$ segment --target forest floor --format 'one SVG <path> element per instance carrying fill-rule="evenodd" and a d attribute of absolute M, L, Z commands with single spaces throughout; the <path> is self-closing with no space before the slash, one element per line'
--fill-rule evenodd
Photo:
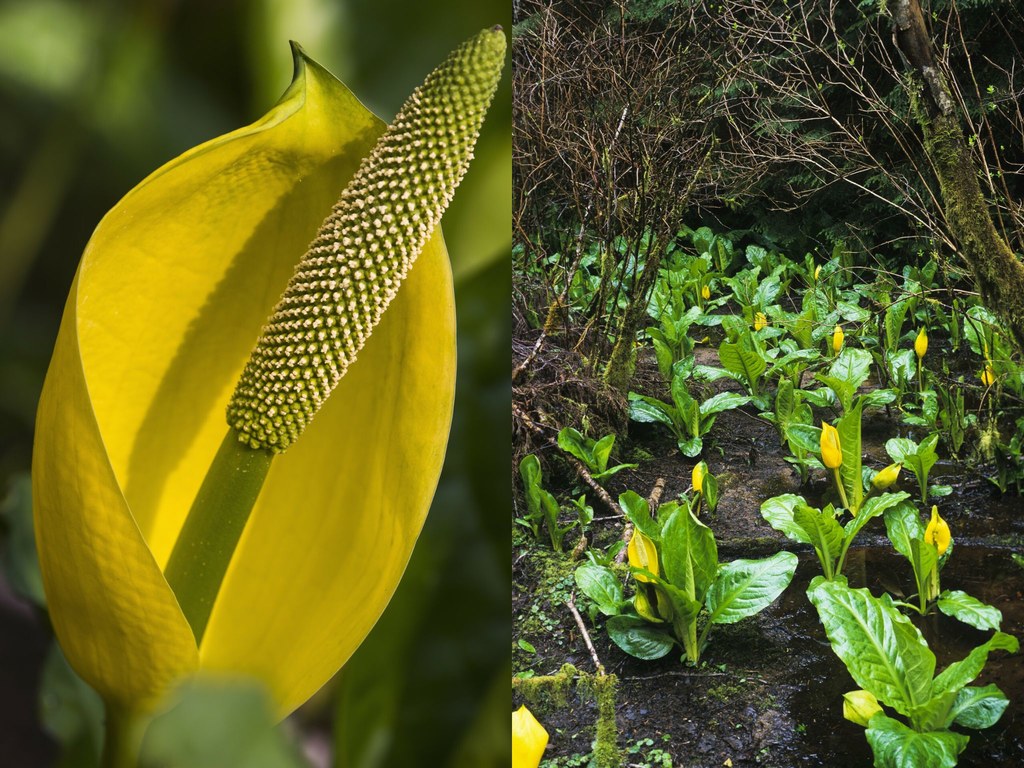
<path fill-rule="evenodd" d="M 610 641 L 599 615 L 596 624 L 587 615 L 585 598 L 574 593 L 573 571 L 581 561 L 568 553 L 579 534 L 569 533 L 565 555 L 558 555 L 517 525 L 513 550 L 513 673 L 553 676 L 567 663 L 592 676 L 596 665 L 566 601 L 575 598 L 598 659 L 609 675 L 616 675 L 615 719 L 623 766 L 714 768 L 721 766 L 867 766 L 872 758 L 862 727 L 842 719 L 842 694 L 858 688 L 832 650 L 804 592 L 821 567 L 810 548 L 789 541 L 760 517 L 761 502 L 782 493 L 800 493 L 815 505 L 829 485 L 819 471 L 804 488 L 784 456 L 775 428 L 749 408 L 721 413 L 702 454 L 721 486 L 717 512 L 702 519 L 715 533 L 721 561 L 766 556 L 785 548 L 798 554 L 801 562 L 791 586 L 765 611 L 738 624 L 715 627 L 699 667 L 687 666 L 676 651 L 657 661 L 641 661 L 626 654 Z M 1016 495 L 1002 495 L 975 470 L 941 459 L 932 470 L 930 482 L 953 486 L 953 494 L 936 500 L 953 533 L 955 551 L 942 573 L 942 588 L 963 590 L 1003 611 L 1002 631 L 1024 638 L 1024 570 L 1009 556 L 1024 545 L 1024 501 Z M 632 423 L 614 450 L 614 461 L 639 463 L 637 469 L 621 471 L 606 482 L 612 499 L 629 488 L 646 497 L 660 478 L 664 481 L 663 503 L 688 490 L 694 460 L 682 456 L 669 432 L 657 425 Z M 997 684 L 1012 702 L 1000 721 L 987 731 L 969 732 L 970 741 L 959 766 L 1024 766 L 1024 665 L 1019 656 L 993 653 L 977 685 Z M 564 698 L 529 704 L 551 736 L 545 758 L 550 766 L 588 766 L 600 704 L 591 686 L 582 685 Z M 910 565 L 891 549 L 880 520 L 871 522 L 857 538 L 845 571 L 851 586 L 909 596 L 916 591 Z M 938 658 L 939 669 L 962 657 L 990 636 L 940 614 L 914 619 Z M 893 436 L 919 436 L 881 410 L 870 410 L 863 419 L 864 465 L 880 469 L 889 463 L 883 444 Z M 539 453 L 546 469 L 545 487 L 564 503 L 586 490 L 554 449 L 536 443 L 528 449 Z M 596 512 L 587 534 L 589 546 L 602 551 L 622 537 L 624 518 L 589 495 Z M 652 360 L 641 359 L 635 389 L 668 399 Z M 897 488 L 918 495 L 914 477 L 905 472 Z M 699 362 L 716 364 L 715 350 L 698 349 Z M 564 373 L 555 348 L 547 365 Z M 517 481 L 517 505 L 522 508 L 521 487 Z M 529 336 L 518 349 L 527 349 L 535 336 Z M 525 700 L 517 691 L 514 706 Z"/>

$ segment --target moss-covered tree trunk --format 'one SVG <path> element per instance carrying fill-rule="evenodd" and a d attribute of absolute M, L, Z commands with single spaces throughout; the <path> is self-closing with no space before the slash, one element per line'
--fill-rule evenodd
<path fill-rule="evenodd" d="M 1024 266 L 995 228 L 978 180 L 978 170 L 970 156 L 949 89 L 935 64 L 931 41 L 918 0 L 897 0 L 891 4 L 894 23 L 894 38 L 897 46 L 912 69 L 915 88 L 911 98 L 924 134 L 926 152 L 933 166 L 940 185 L 946 219 L 963 257 L 973 274 L 985 304 L 1001 318 L 1014 337 L 1019 348 L 1024 350 Z"/>
<path fill-rule="evenodd" d="M 636 280 L 627 306 L 615 334 L 616 340 L 608 360 L 604 374 L 605 383 L 625 398 L 635 371 L 636 357 L 636 337 L 643 324 L 647 321 L 647 310 L 648 300 L 658 276 L 664 250 L 652 234 L 646 256 L 644 266 Z"/>

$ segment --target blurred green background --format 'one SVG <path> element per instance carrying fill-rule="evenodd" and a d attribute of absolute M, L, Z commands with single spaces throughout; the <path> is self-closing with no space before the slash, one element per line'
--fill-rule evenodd
<path fill-rule="evenodd" d="M 65 300 L 81 252 L 101 216 L 148 173 L 184 150 L 259 118 L 291 81 L 291 38 L 345 82 L 369 108 L 388 121 L 412 89 L 462 40 L 495 23 L 511 30 L 511 4 L 504 0 L 176 0 L 133 1 L 0 0 L 0 498 L 0 726 L 0 755 L 5 768 L 94 765 L 100 726 L 97 704 L 54 653 L 33 559 L 28 478 L 36 403 Z M 153 765 L 356 766 L 507 766 L 509 653 L 508 572 L 510 316 L 511 118 L 511 85 L 507 71 L 477 149 L 477 157 L 443 222 L 455 272 L 459 322 L 459 373 L 455 418 L 446 466 L 431 514 L 399 592 L 375 630 L 345 670 L 281 729 L 270 731 L 259 693 L 245 688 L 184 691 L 183 704 L 153 731 Z M 245 737 L 224 739 L 226 730 Z"/>

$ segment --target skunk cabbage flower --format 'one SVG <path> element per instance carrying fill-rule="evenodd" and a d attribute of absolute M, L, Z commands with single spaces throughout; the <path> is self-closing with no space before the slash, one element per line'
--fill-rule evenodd
<path fill-rule="evenodd" d="M 691 478 L 692 486 L 695 492 L 699 493 L 703 493 L 703 482 L 708 469 L 706 462 L 702 461 L 693 467 Z"/>
<path fill-rule="evenodd" d="M 444 456 L 454 394 L 455 332 L 452 278 L 444 244 L 435 223 L 441 212 L 368 207 L 362 228 L 331 208 L 350 178 L 374 178 L 365 160 L 385 127 L 340 82 L 295 47 L 295 79 L 276 106 L 256 123 L 198 146 L 151 174 L 104 216 L 87 246 L 74 280 L 39 404 L 32 470 L 38 547 L 50 612 L 59 641 L 73 668 L 100 693 L 111 710 L 146 711 L 176 679 L 199 670 L 253 675 L 268 685 L 282 717 L 307 699 L 348 659 L 372 627 L 398 585 L 430 504 Z M 225 412 L 253 346 L 300 262 L 320 257 L 325 267 L 305 289 L 335 299 L 329 311 L 316 304 L 284 325 L 266 328 L 296 334 L 281 351 L 294 363 L 289 383 L 257 370 L 236 406 L 254 409 L 246 439 L 276 451 L 304 430 L 287 452 L 276 454 L 226 573 L 199 645 L 163 572 L 188 512 L 227 428 Z M 406 188 L 412 200 L 439 186 L 445 205 L 467 159 L 504 59 L 504 35 L 489 29 L 460 48 L 433 74 L 460 89 L 453 100 L 429 100 L 431 79 L 409 99 L 435 116 L 427 135 L 403 133 L 405 107 L 381 146 L 387 169 L 378 189 Z M 397 265 L 382 264 L 368 245 L 362 262 L 331 266 L 354 237 L 365 237 L 371 228 Z M 299 409 L 273 413 L 246 396 L 265 385 Z M 328 348 L 337 331 L 360 352 L 338 360 Z M 311 422 L 305 401 L 337 386 Z"/>
<path fill-rule="evenodd" d="M 921 328 L 915 340 L 914 346 L 915 352 L 918 358 L 921 359 L 925 356 L 928 346 L 928 338 L 925 329 Z"/>
<path fill-rule="evenodd" d="M 537 768 L 540 763 L 549 738 L 548 733 L 529 710 L 524 705 L 512 714 L 512 768 Z"/>
<path fill-rule="evenodd" d="M 710 299 L 711 295 L 709 286 L 705 284 L 702 288 L 701 291 L 702 298 L 706 300 Z"/>
<path fill-rule="evenodd" d="M 981 381 L 984 386 L 989 387 L 993 385 L 996 379 L 995 373 L 991 365 L 987 364 L 980 377 Z"/>
<path fill-rule="evenodd" d="M 832 350 L 837 356 L 843 347 L 844 339 L 844 333 L 842 327 L 837 324 L 834 329 L 832 340 Z"/>
<path fill-rule="evenodd" d="M 879 491 L 884 491 L 891 487 L 897 480 L 902 467 L 902 463 L 898 462 L 890 465 L 880 471 L 872 478 L 871 483 L 874 488 Z"/>
<path fill-rule="evenodd" d="M 762 312 L 756 312 L 754 320 L 753 327 L 755 331 L 760 331 L 768 325 L 768 321 L 766 315 Z"/>
<path fill-rule="evenodd" d="M 936 547 L 938 555 L 941 556 L 947 552 L 951 542 L 951 533 L 948 525 L 945 520 L 939 516 L 937 506 L 933 505 L 930 520 L 926 527 L 924 540 Z"/>
<path fill-rule="evenodd" d="M 814 271 L 814 280 L 817 282 L 820 278 L 820 274 L 822 269 L 822 265 L 817 265 Z"/>
<path fill-rule="evenodd" d="M 656 546 L 653 541 L 638 529 L 634 528 L 627 550 L 629 564 L 633 567 L 643 569 L 657 576 L 659 575 L 658 556 Z M 645 575 L 637 573 L 635 577 L 638 582 L 650 582 L 651 578 Z"/>
<path fill-rule="evenodd" d="M 826 422 L 823 422 L 821 431 L 820 444 L 822 462 L 828 469 L 838 469 L 842 464 L 842 452 L 840 439 L 838 431 L 832 426 Z"/>
<path fill-rule="evenodd" d="M 843 694 L 843 714 L 844 718 L 856 724 L 867 727 L 871 718 L 875 715 L 883 711 L 876 697 L 867 690 L 858 690 Z"/>

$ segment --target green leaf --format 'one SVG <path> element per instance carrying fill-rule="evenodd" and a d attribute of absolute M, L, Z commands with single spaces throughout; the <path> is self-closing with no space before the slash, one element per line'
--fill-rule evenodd
<path fill-rule="evenodd" d="M 797 555 L 789 552 L 780 552 L 768 558 L 757 560 L 736 560 L 722 565 L 706 599 L 710 623 L 729 624 L 760 612 L 778 598 L 791 581 L 798 563 Z"/>
<path fill-rule="evenodd" d="M 570 427 L 565 427 L 558 433 L 557 442 L 559 448 L 580 460 L 590 469 L 595 469 L 595 458 L 592 451 L 594 447 L 593 441 L 588 441 L 577 429 Z"/>
<path fill-rule="evenodd" d="M 885 447 L 886 451 L 894 462 L 906 463 L 906 458 L 917 453 L 918 447 L 917 443 L 911 439 L 907 438 L 891 438 L 886 442 Z"/>
<path fill-rule="evenodd" d="M 863 501 L 863 488 L 861 447 L 861 413 L 863 405 L 863 400 L 858 398 L 856 405 L 847 411 L 844 416 L 835 424 L 840 437 L 842 452 L 842 465 L 840 469 L 840 476 L 847 494 L 848 500 L 854 512 L 859 510 Z"/>
<path fill-rule="evenodd" d="M 830 575 L 840 555 L 845 536 L 843 529 L 835 519 L 834 515 L 804 504 L 797 504 L 794 510 L 793 517 L 795 523 L 805 532 L 811 543 L 815 548 L 825 567 L 826 574 Z"/>
<path fill-rule="evenodd" d="M 592 453 L 596 470 L 600 473 L 604 473 L 607 470 L 611 452 L 615 442 L 616 438 L 614 434 L 609 434 L 597 441 L 593 447 Z"/>
<path fill-rule="evenodd" d="M 887 601 L 874 598 L 867 589 L 852 589 L 840 583 L 822 580 L 808 591 L 809 598 L 815 606 L 835 653 L 844 663 L 857 684 L 902 714 L 909 715 L 911 709 L 923 705 L 930 698 L 935 659 L 917 628 Z"/>
<path fill-rule="evenodd" d="M 593 601 L 601 613 L 610 616 L 616 615 L 620 613 L 624 599 L 622 586 L 615 574 L 608 568 L 591 564 L 585 564 L 578 567 L 575 572 L 575 581 L 580 591 Z"/>
<path fill-rule="evenodd" d="M 667 579 L 671 584 L 681 589 L 698 602 L 703 603 L 704 597 L 714 580 L 718 569 L 718 559 L 717 548 L 712 531 L 692 515 L 687 507 L 681 506 L 666 521 L 663 531 L 661 553 Z"/>
<path fill-rule="evenodd" d="M 797 505 L 806 505 L 805 498 L 790 493 L 767 499 L 761 506 L 761 515 L 774 529 L 780 531 L 790 539 L 797 542 L 808 544 L 813 544 L 811 537 L 802 527 L 795 522 L 794 515 Z"/>
<path fill-rule="evenodd" d="M 909 498 L 909 494 L 905 492 L 887 493 L 866 500 L 855 518 L 848 522 L 844 527 L 846 538 L 851 541 L 870 520 L 885 513 L 889 509 L 903 502 Z"/>
<path fill-rule="evenodd" d="M 916 732 L 902 723 L 883 714 L 876 714 L 871 720 L 865 734 L 874 754 L 876 768 L 955 768 L 959 755 L 967 745 L 969 737 L 949 731 Z"/>
<path fill-rule="evenodd" d="M 540 486 L 542 477 L 539 459 L 535 454 L 528 454 L 521 460 L 519 468 L 524 486 L 524 493 L 530 517 L 541 516 Z"/>
<path fill-rule="evenodd" d="M 657 542 L 661 539 L 662 523 L 653 519 L 647 500 L 632 491 L 626 491 L 618 497 L 619 505 L 628 519 L 645 535 Z"/>
<path fill-rule="evenodd" d="M 680 438 L 677 442 L 677 446 L 684 456 L 691 458 L 698 456 L 702 452 L 703 442 L 701 437 L 694 437 L 687 439 Z"/>
<path fill-rule="evenodd" d="M 793 423 L 786 430 L 787 439 L 804 451 L 813 455 L 817 455 L 820 451 L 821 428 L 807 423 Z"/>
<path fill-rule="evenodd" d="M 888 538 L 898 552 L 909 560 L 912 556 L 911 540 L 924 538 L 925 527 L 916 509 L 910 503 L 902 503 L 898 506 L 885 511 L 884 518 Z"/>
<path fill-rule="evenodd" d="M 757 392 L 759 379 L 767 367 L 765 360 L 755 352 L 744 348 L 738 343 L 733 343 L 726 341 L 719 346 L 719 358 L 722 365 L 725 369 L 744 378 L 753 393 Z"/>
<path fill-rule="evenodd" d="M 1012 635 L 997 631 L 986 643 L 973 649 L 963 660 L 951 664 L 935 678 L 933 689 L 936 694 L 946 691 L 955 691 L 971 683 L 981 672 L 987 660 L 989 653 L 995 650 L 1004 650 L 1015 654 L 1019 648 L 1018 640 Z"/>
<path fill-rule="evenodd" d="M 645 660 L 655 660 L 663 657 L 671 651 L 675 642 L 670 635 L 638 616 L 618 615 L 608 619 L 606 626 L 609 636 L 618 647 L 629 655 Z"/>
<path fill-rule="evenodd" d="M 1002 613 L 996 608 L 984 603 L 962 591 L 958 590 L 951 591 L 947 590 L 939 595 L 937 606 L 942 613 L 981 630 L 998 630 L 1002 620 Z"/>
<path fill-rule="evenodd" d="M 954 724 L 974 729 L 984 729 L 992 726 L 999 720 L 1010 702 L 995 684 L 982 687 L 969 686 L 961 689 L 949 714 L 949 724 Z"/>
<path fill-rule="evenodd" d="M 920 539 L 915 538 L 910 540 L 910 560 L 918 587 L 919 599 L 933 600 L 933 595 L 927 594 L 928 586 L 932 572 L 938 565 L 938 555 L 935 546 Z"/>
<path fill-rule="evenodd" d="M 630 392 L 628 396 L 630 418 L 634 421 L 645 423 L 663 423 L 675 431 L 678 429 L 676 412 L 673 406 L 668 405 L 657 399 Z"/>
<path fill-rule="evenodd" d="M 841 380 L 854 392 L 866 381 L 869 375 L 872 362 L 872 356 L 868 350 L 846 347 L 832 364 L 829 369 L 829 377 Z M 846 403 L 843 407 L 848 408 L 850 404 Z"/>
<path fill-rule="evenodd" d="M 701 415 L 706 416 L 737 408 L 750 402 L 751 400 L 750 396 L 740 394 L 731 392 L 722 392 L 717 394 L 700 404 L 699 409 Z"/>

